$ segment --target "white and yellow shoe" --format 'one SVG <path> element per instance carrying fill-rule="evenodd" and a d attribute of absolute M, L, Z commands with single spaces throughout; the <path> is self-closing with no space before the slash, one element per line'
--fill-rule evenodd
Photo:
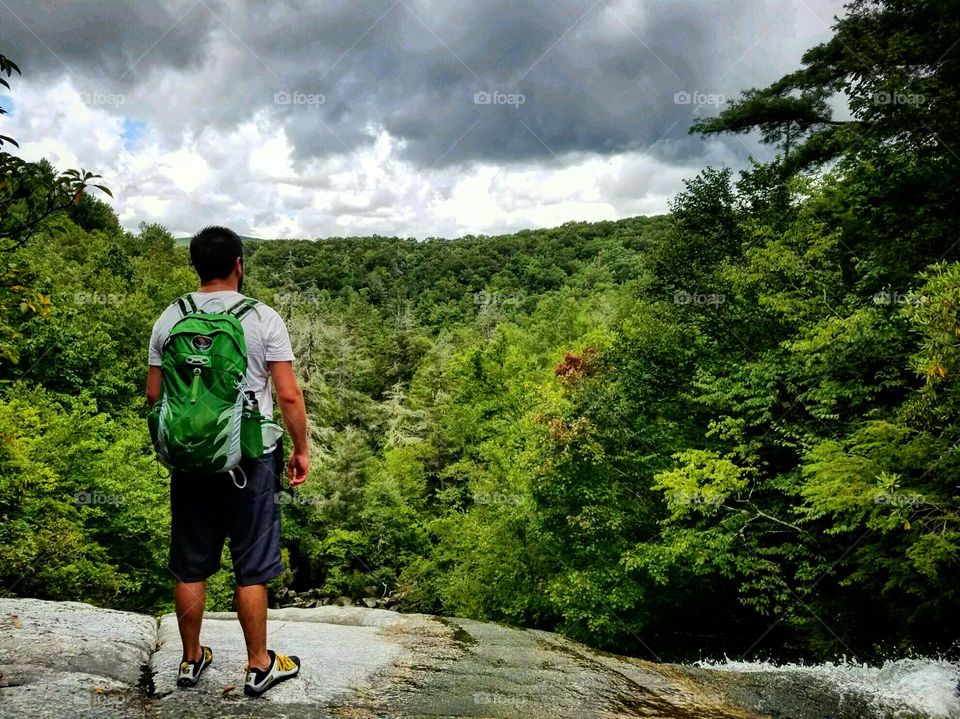
<path fill-rule="evenodd" d="M 193 661 L 182 661 L 179 666 L 177 685 L 181 687 L 192 687 L 197 684 L 203 671 L 212 663 L 213 655 L 212 650 L 206 646 L 201 646 L 201 655 L 200 659 Z"/>
<path fill-rule="evenodd" d="M 298 675 L 300 668 L 300 659 L 295 656 L 288 656 L 276 653 L 271 650 L 267 650 L 271 660 L 270 666 L 265 670 L 249 667 L 247 671 L 244 689 L 245 694 L 249 696 L 260 696 L 274 685 Z"/>

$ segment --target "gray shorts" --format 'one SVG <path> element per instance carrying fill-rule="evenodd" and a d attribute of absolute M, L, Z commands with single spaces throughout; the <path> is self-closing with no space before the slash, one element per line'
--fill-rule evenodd
<path fill-rule="evenodd" d="M 229 548 L 237 585 L 261 584 L 281 574 L 283 570 L 280 542 L 280 504 L 278 500 L 283 470 L 283 443 L 278 443 L 276 450 L 258 459 L 244 459 L 239 466 L 247 477 L 243 489 L 237 487 L 232 477 L 226 473 L 203 475 L 171 471 L 171 540 L 168 567 L 177 579 L 184 582 L 202 581 L 219 571 L 224 540 L 229 537 Z M 238 484 L 243 484 L 243 476 L 236 472 Z"/>

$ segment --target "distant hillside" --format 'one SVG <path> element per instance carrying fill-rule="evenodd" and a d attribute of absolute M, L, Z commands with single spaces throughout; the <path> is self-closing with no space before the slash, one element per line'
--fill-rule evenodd
<path fill-rule="evenodd" d="M 176 237 L 174 240 L 176 245 L 181 246 L 188 246 L 191 236 L 184 236 L 182 237 Z M 263 241 L 263 238 L 258 238 L 247 236 L 240 235 L 241 239 L 246 243 L 251 242 L 258 242 Z"/>
<path fill-rule="evenodd" d="M 336 237 L 319 240 L 276 240 L 260 242 L 249 248 L 248 265 L 252 279 L 287 293 L 361 294 L 370 303 L 378 306 L 398 297 L 408 299 L 421 311 L 421 321 L 438 324 L 467 316 L 478 303 L 505 301 L 516 306 L 536 302 L 536 295 L 561 287 L 576 273 L 592 266 L 591 281 L 621 284 L 640 275 L 641 257 L 661 240 L 670 224 L 670 216 L 640 217 L 594 223 L 571 222 L 555 228 L 528 230 L 506 235 L 417 240 L 394 237 Z"/>

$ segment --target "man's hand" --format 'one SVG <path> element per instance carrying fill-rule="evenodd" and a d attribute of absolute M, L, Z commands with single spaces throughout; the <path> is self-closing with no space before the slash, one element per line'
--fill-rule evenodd
<path fill-rule="evenodd" d="M 288 462 L 287 471 L 289 479 L 289 487 L 292 488 L 301 484 L 306 480 L 309 469 L 309 457 L 307 452 L 298 452 L 294 451 L 291 455 Z"/>
<path fill-rule="evenodd" d="M 293 451 L 288 462 L 287 471 L 291 488 L 303 483 L 306 479 L 309 467 L 306 413 L 303 396 L 293 372 L 292 362 L 288 361 L 269 362 L 270 371 L 285 424 L 290 433 L 293 443 Z"/>

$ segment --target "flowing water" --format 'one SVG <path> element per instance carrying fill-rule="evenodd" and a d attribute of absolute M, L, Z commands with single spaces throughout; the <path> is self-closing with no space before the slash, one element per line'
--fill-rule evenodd
<path fill-rule="evenodd" d="M 731 661 L 698 663 L 700 668 L 723 672 L 729 679 L 730 684 L 756 701 L 759 710 L 776 708 L 780 716 L 815 717 L 819 719 L 837 719 L 849 717 L 853 719 L 960 719 L 960 697 L 957 692 L 960 664 L 936 659 L 903 659 L 886 662 L 879 667 L 847 663 L 807 665 Z"/>

